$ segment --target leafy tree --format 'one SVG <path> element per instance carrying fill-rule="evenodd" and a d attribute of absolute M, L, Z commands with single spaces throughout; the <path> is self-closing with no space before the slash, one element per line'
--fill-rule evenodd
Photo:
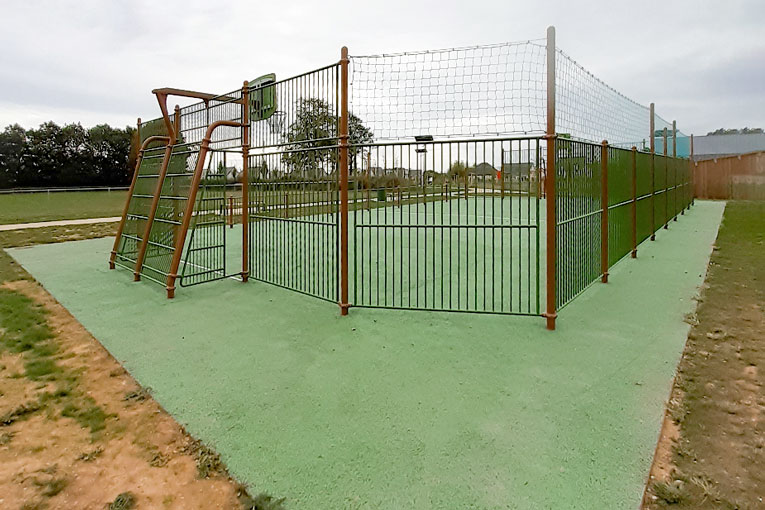
<path fill-rule="evenodd" d="M 22 161 L 27 144 L 27 132 L 20 126 L 16 124 L 6 127 L 0 134 L 0 188 L 8 188 L 15 185 L 22 170 L 23 161 Z"/>
<path fill-rule="evenodd" d="M 315 150 L 290 152 L 282 155 L 282 161 L 289 168 L 291 173 L 306 177 L 317 177 L 331 174 L 336 166 L 337 156 L 337 151 L 329 148 L 335 145 L 339 126 L 339 119 L 326 101 L 316 98 L 304 98 L 299 101 L 296 111 L 296 118 L 288 127 L 284 135 L 291 149 L 305 149 L 310 148 Z M 373 142 L 373 135 L 370 129 L 366 127 L 358 117 L 350 112 L 349 117 L 349 160 L 354 161 L 360 149 L 354 145 Z"/>
<path fill-rule="evenodd" d="M 746 127 L 742 129 L 732 129 L 720 128 L 714 131 L 707 133 L 707 135 L 717 135 L 740 134 L 763 134 L 763 128 L 750 128 Z"/>
<path fill-rule="evenodd" d="M 79 124 L 70 124 L 62 127 L 52 122 L 45 122 L 36 129 L 26 130 L 18 125 L 8 126 L 0 134 L 0 188 L 19 187 L 70 186 L 97 185 L 123 185 L 129 182 L 132 170 L 128 163 L 133 132 L 132 128 L 117 129 L 102 125 L 86 130 Z"/>
<path fill-rule="evenodd" d="M 447 175 L 450 180 L 460 179 L 464 178 L 467 174 L 467 167 L 464 163 L 460 161 L 455 161 L 457 162 L 452 163 L 448 172 Z"/>

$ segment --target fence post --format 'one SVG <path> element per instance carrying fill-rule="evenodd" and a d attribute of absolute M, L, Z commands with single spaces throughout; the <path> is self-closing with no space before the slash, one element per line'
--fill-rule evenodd
<path fill-rule="evenodd" d="M 609 255 L 608 252 L 608 215 L 609 211 L 608 194 L 608 142 L 603 139 L 601 151 L 601 274 L 602 272 L 601 280 L 603 284 L 608 282 Z"/>
<path fill-rule="evenodd" d="M 690 195 L 689 199 L 688 210 L 692 204 L 695 198 L 696 191 L 695 188 L 695 172 L 694 149 L 694 135 L 691 133 L 690 140 L 689 172 L 689 179 L 691 186 L 690 191 Z"/>
<path fill-rule="evenodd" d="M 344 46 L 341 50 L 340 68 L 341 72 L 341 97 L 339 131 L 339 165 L 340 189 L 340 259 L 341 263 L 340 272 L 340 289 L 341 293 L 339 305 L 341 310 L 341 315 L 347 315 L 350 304 L 348 296 L 349 278 L 348 271 L 349 267 L 348 226 L 348 144 L 349 141 L 348 126 L 348 49 Z"/>
<path fill-rule="evenodd" d="M 243 161 L 242 174 L 242 263 L 242 282 L 247 282 L 249 277 L 249 173 L 250 125 L 249 110 L 249 82 L 245 79 L 242 89 L 243 111 L 242 116 L 243 130 L 242 135 L 243 139 L 242 150 Z"/>
<path fill-rule="evenodd" d="M 637 150 L 636 146 L 632 146 L 631 172 L 632 194 L 631 220 L 632 242 L 632 247 L 631 258 L 637 258 L 637 184 L 636 180 L 637 176 L 636 159 Z"/>
<path fill-rule="evenodd" d="M 234 198 L 233 196 L 229 196 L 229 228 L 233 228 L 234 224 L 233 220 L 234 210 Z"/>
<path fill-rule="evenodd" d="M 665 230 L 669 228 L 669 188 L 667 184 L 668 179 L 667 178 L 669 171 L 667 168 L 667 128 L 664 128 L 664 132 L 662 134 L 664 141 L 664 209 L 664 228 Z"/>
<path fill-rule="evenodd" d="M 649 122 L 650 126 L 650 151 L 651 155 L 650 164 L 651 189 L 650 212 L 651 233 L 650 238 L 651 241 L 655 241 L 655 234 L 656 230 L 655 221 L 655 107 L 654 103 L 650 103 L 650 118 Z"/>
<path fill-rule="evenodd" d="M 677 216 L 677 196 L 678 192 L 677 190 L 678 186 L 677 165 L 677 148 L 676 143 L 677 135 L 676 122 L 674 119 L 672 123 L 673 137 L 673 162 L 674 184 L 673 197 L 674 221 L 678 221 Z"/>
<path fill-rule="evenodd" d="M 547 30 L 546 54 L 547 68 L 547 99 L 546 103 L 547 124 L 546 133 L 547 169 L 545 183 L 546 201 L 546 307 L 545 315 L 548 330 L 554 330 L 556 326 L 557 311 L 556 306 L 557 300 L 556 269 L 556 206 L 555 201 L 556 197 L 555 184 L 556 173 L 555 164 L 556 151 L 555 118 L 555 86 L 556 68 L 555 63 L 556 55 L 555 28 L 551 25 Z"/>

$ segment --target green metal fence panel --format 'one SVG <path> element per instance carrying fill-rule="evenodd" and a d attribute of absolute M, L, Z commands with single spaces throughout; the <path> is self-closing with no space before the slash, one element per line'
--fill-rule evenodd
<path fill-rule="evenodd" d="M 608 259 L 609 267 L 632 251 L 632 150 L 609 147 L 608 152 Z"/>
<path fill-rule="evenodd" d="M 152 281 L 165 285 L 170 268 L 170 264 L 174 251 L 179 229 L 188 198 L 191 178 L 194 170 L 199 147 L 195 144 L 180 144 L 174 146 L 169 161 L 166 176 L 161 186 L 161 190 L 155 216 L 147 242 L 147 246 L 141 275 Z"/>
<path fill-rule="evenodd" d="M 667 157 L 660 155 L 654 155 L 654 208 L 655 228 L 657 230 L 667 222 L 668 200 L 667 201 L 668 193 L 666 192 L 667 184 Z"/>
<path fill-rule="evenodd" d="M 213 151 L 208 154 L 208 160 L 195 201 L 194 211 L 184 249 L 183 263 L 179 271 L 181 275 L 180 286 L 188 286 L 215 280 L 228 276 L 226 264 L 226 220 L 228 213 L 226 198 L 226 152 Z M 196 159 L 192 162 L 196 165 Z M 188 193 L 183 194 L 188 197 Z"/>
<path fill-rule="evenodd" d="M 638 152 L 636 156 L 637 206 L 637 242 L 638 244 L 649 238 L 652 233 L 651 228 L 652 187 L 651 182 L 651 161 L 652 155 L 647 152 Z"/>
<path fill-rule="evenodd" d="M 585 142 L 557 138 L 555 155 L 556 221 L 557 228 L 556 243 L 556 268 L 557 290 L 556 301 L 558 310 L 578 295 L 601 276 L 601 216 L 602 211 L 601 196 L 601 145 Z"/>
<path fill-rule="evenodd" d="M 116 254 L 115 263 L 132 271 L 134 270 L 139 249 L 142 242 L 152 201 L 157 185 L 160 171 L 165 154 L 165 145 L 152 147 L 146 150 L 140 164 L 133 193 L 128 199 L 129 203 L 125 224 Z"/>
<path fill-rule="evenodd" d="M 350 203 L 351 301 L 354 306 L 532 315 L 541 314 L 540 271 L 540 244 L 541 184 L 538 170 L 541 160 L 541 140 L 536 138 L 461 141 L 409 142 L 356 146 Z"/>
<path fill-rule="evenodd" d="M 286 151 L 262 154 L 251 158 L 252 177 L 249 184 L 250 222 L 250 274 L 252 278 L 330 301 L 336 302 L 338 298 L 338 266 L 339 262 L 338 239 L 339 203 L 338 198 L 337 147 L 296 152 Z"/>

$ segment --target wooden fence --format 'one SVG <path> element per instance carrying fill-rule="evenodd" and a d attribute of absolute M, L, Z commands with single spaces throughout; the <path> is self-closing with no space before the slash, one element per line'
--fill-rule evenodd
<path fill-rule="evenodd" d="M 719 199 L 765 200 L 765 150 L 741 155 L 698 161 L 693 164 L 695 196 L 698 198 Z"/>

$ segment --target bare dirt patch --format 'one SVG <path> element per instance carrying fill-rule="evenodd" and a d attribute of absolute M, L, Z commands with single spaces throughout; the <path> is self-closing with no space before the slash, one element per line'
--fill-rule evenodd
<path fill-rule="evenodd" d="M 693 325 L 679 367 L 667 412 L 668 429 L 676 429 L 677 435 L 662 433 L 644 500 L 644 508 L 713 509 L 765 509 L 765 427 L 762 419 L 765 408 L 762 373 L 765 360 L 765 203 L 747 202 L 730 202 L 727 206 L 696 314 L 687 320 Z"/>
<path fill-rule="evenodd" d="M 238 509 L 281 510 L 283 502 L 265 495 L 251 498 L 244 487 L 231 478 L 215 452 L 190 436 L 124 369 L 63 307 L 14 262 L 0 272 L 0 312 L 0 508 L 32 510 L 54 508 L 101 509 Z M 87 225 L 73 229 L 38 229 L 34 232 L 9 232 L 0 237 L 0 247 L 35 244 L 42 241 L 55 242 L 108 235 L 114 226 Z M 11 259 L 0 248 L 0 263 Z"/>

